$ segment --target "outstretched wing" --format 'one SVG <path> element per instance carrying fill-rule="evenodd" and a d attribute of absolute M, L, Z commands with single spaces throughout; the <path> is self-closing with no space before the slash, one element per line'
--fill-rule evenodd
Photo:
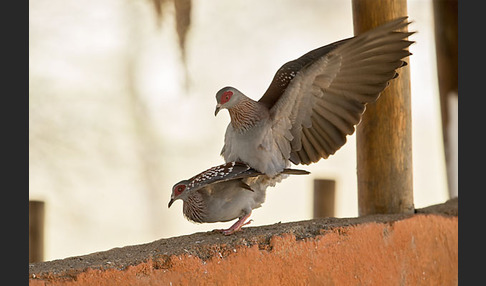
<path fill-rule="evenodd" d="M 397 76 L 396 70 L 405 64 L 402 59 L 410 55 L 407 49 L 413 42 L 406 39 L 414 32 L 402 32 L 396 31 L 407 26 L 406 17 L 402 17 L 359 35 L 314 50 L 293 61 L 287 63 L 280 68 L 266 92 L 259 101 L 268 107 L 273 120 L 273 132 L 277 139 L 277 143 L 282 153 L 295 164 L 310 164 L 335 153 L 346 141 L 346 136 L 354 133 L 355 127 L 360 121 L 367 103 L 375 101 L 391 80 Z"/>

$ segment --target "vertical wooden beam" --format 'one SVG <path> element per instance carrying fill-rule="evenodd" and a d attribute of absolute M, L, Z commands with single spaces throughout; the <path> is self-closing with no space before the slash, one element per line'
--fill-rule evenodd
<path fill-rule="evenodd" d="M 334 217 L 335 203 L 335 181 L 327 179 L 314 179 L 314 193 L 313 218 Z"/>
<path fill-rule="evenodd" d="M 44 202 L 40 201 L 29 201 L 29 263 L 36 262 L 42 262 L 44 259 Z"/>
<path fill-rule="evenodd" d="M 448 97 L 452 94 L 457 95 L 458 89 L 458 0 L 433 0 L 436 51 L 437 69 L 441 112 L 443 140 L 447 173 L 449 193 L 450 197 L 457 197 L 457 168 L 451 166 L 452 156 L 458 151 L 453 149 L 455 145 L 449 142 L 449 110 Z"/>
<path fill-rule="evenodd" d="M 399 77 L 392 80 L 376 102 L 368 105 L 361 122 L 357 128 L 357 164 L 358 186 L 358 201 L 359 215 L 363 215 L 383 213 L 414 213 L 413 196 L 411 110 L 410 81 L 409 65 L 398 69 Z M 354 28 L 354 33 L 358 34 L 397 18 L 407 15 L 407 0 L 352 0 Z"/>

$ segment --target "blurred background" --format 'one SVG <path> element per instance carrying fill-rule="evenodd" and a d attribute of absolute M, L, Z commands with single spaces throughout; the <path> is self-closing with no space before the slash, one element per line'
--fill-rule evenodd
<path fill-rule="evenodd" d="M 219 155 L 229 117 L 226 110 L 214 118 L 215 94 L 222 86 L 233 85 L 255 100 L 260 98 L 281 65 L 315 48 L 353 35 L 351 1 L 232 0 L 190 1 L 111 0 L 93 1 L 37 0 L 29 3 L 29 199 L 44 202 L 44 260 L 52 260 L 99 251 L 230 226 L 233 222 L 209 224 L 193 224 L 182 216 L 182 201 L 175 202 L 171 208 L 167 208 L 173 184 L 224 161 Z M 414 203 L 416 208 L 444 202 L 450 197 L 446 173 L 438 84 L 432 0 L 409 0 L 408 4 L 409 18 L 413 22 L 408 29 L 419 31 L 410 38 L 417 42 L 409 48 L 413 54 L 410 58 L 412 105 Z M 293 176 L 267 191 L 266 202 L 252 213 L 253 226 L 311 219 L 313 215 L 313 180 L 330 179 L 336 182 L 334 217 L 357 217 L 356 141 L 354 135 L 349 137 L 346 145 L 330 158 L 308 166 L 297 166 L 312 173 L 308 176 Z M 450 103 L 452 115 L 457 108 L 457 100 Z"/>

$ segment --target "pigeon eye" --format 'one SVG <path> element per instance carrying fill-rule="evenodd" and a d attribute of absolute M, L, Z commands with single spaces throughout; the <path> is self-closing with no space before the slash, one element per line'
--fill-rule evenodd
<path fill-rule="evenodd" d="M 233 94 L 233 92 L 231 91 L 227 91 L 225 92 L 224 92 L 221 98 L 221 102 L 219 103 L 223 104 L 229 101 L 231 98 Z"/>
<path fill-rule="evenodd" d="M 176 195 L 180 195 L 185 189 L 185 185 L 178 185 L 177 187 L 176 185 L 175 191 Z"/>

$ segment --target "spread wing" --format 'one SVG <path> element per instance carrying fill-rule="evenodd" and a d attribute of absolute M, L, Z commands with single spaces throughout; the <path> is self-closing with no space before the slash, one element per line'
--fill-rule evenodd
<path fill-rule="evenodd" d="M 406 40 L 413 32 L 397 32 L 410 23 L 405 21 L 407 16 L 387 23 L 357 36 L 334 43 L 309 52 L 298 59 L 287 63 L 278 70 L 270 86 L 259 101 L 268 107 L 273 120 L 273 131 L 281 152 L 295 164 L 310 164 L 335 153 L 346 141 L 346 136 L 354 133 L 355 127 L 360 121 L 367 103 L 375 101 L 391 80 L 397 76 L 396 70 L 407 63 L 401 60 L 411 54 L 406 48 L 414 42 Z"/>

